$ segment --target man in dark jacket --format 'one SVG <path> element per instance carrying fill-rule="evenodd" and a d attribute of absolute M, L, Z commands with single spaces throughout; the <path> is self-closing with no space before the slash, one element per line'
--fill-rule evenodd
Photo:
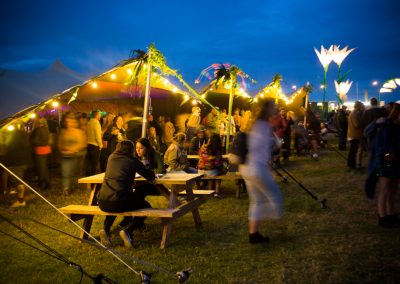
<path fill-rule="evenodd" d="M 136 172 L 147 180 L 151 181 L 155 179 L 155 175 L 153 171 L 146 168 L 138 159 L 134 157 L 134 144 L 128 139 L 117 144 L 116 150 L 109 157 L 104 179 L 99 196 L 99 207 L 106 212 L 122 212 L 131 211 L 142 208 L 151 208 L 150 204 L 144 200 L 144 196 L 133 191 L 133 188 Z M 128 216 L 124 218 L 120 224 L 124 229 L 120 231 L 120 236 L 126 247 L 132 247 L 132 234 L 134 230 L 143 226 L 145 217 L 137 217 L 133 218 Z M 110 245 L 110 241 L 109 237 L 111 228 L 116 216 L 106 216 L 104 223 L 104 229 L 100 231 L 100 236 L 101 240 L 104 245 Z"/>
<path fill-rule="evenodd" d="M 345 105 L 342 105 L 342 108 L 337 111 L 335 119 L 337 132 L 338 136 L 338 146 L 339 150 L 346 150 L 347 138 L 348 125 L 347 110 L 346 112 L 347 108 Z"/>

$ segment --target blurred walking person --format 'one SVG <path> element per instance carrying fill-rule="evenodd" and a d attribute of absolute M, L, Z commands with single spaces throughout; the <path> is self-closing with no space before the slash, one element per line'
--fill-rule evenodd
<path fill-rule="evenodd" d="M 279 188 L 274 180 L 270 171 L 269 164 L 271 157 L 271 150 L 274 145 L 275 139 L 273 133 L 273 127 L 270 120 L 278 113 L 273 100 L 267 100 L 256 113 L 255 120 L 247 135 L 247 140 L 248 152 L 245 164 L 239 166 L 240 172 L 244 178 L 250 201 L 248 221 L 249 219 L 249 242 L 252 244 L 269 242 L 269 238 L 260 234 L 259 227 L 262 220 L 267 219 L 277 219 L 281 217 L 283 212 L 282 205 L 282 195 Z"/>
<path fill-rule="evenodd" d="M 63 118 L 62 127 L 58 139 L 58 148 L 61 154 L 61 171 L 62 179 L 63 195 L 69 195 L 73 189 L 74 183 L 76 182 L 79 172 L 78 155 L 81 150 L 86 146 L 85 136 L 81 129 L 78 128 L 78 122 L 75 117 L 72 113 L 66 113 Z"/>
<path fill-rule="evenodd" d="M 30 138 L 34 153 L 35 167 L 37 172 L 38 178 L 38 185 L 40 189 L 45 190 L 50 188 L 50 180 L 48 164 L 49 155 L 51 152 L 51 138 L 46 119 L 42 118 L 36 118 L 33 125 L 33 130 Z"/>

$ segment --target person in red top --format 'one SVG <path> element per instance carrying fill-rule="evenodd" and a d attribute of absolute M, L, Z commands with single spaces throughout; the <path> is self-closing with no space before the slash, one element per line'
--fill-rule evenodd
<path fill-rule="evenodd" d="M 200 155 L 199 161 L 197 166 L 198 170 L 198 173 L 203 173 L 208 176 L 216 176 L 220 174 L 220 169 L 222 166 L 222 144 L 219 135 L 214 134 L 209 138 L 208 142 L 201 147 L 199 151 L 199 157 Z M 215 190 L 214 197 L 221 198 L 220 191 L 221 180 L 210 180 L 208 185 L 210 190 Z"/>

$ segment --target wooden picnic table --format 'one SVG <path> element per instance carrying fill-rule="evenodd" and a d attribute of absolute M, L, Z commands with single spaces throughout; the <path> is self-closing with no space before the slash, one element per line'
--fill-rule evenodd
<path fill-rule="evenodd" d="M 187 159 L 190 160 L 199 160 L 200 156 L 199 158 L 199 155 L 187 155 Z M 224 154 L 223 156 L 222 154 L 222 158 L 225 160 L 228 160 L 229 156 L 228 154 Z"/>
<path fill-rule="evenodd" d="M 197 180 L 204 176 L 202 174 L 170 173 L 157 177 L 154 181 L 150 182 L 138 175 L 135 179 L 135 184 L 154 183 L 160 191 L 160 194 L 168 199 L 168 208 L 163 210 L 158 208 L 150 209 L 140 209 L 136 211 L 121 213 L 112 213 L 108 214 L 100 210 L 97 205 L 97 194 L 103 181 L 105 173 L 99 174 L 79 179 L 77 183 L 87 184 L 91 191 L 89 199 L 88 206 L 80 205 L 70 205 L 59 209 L 74 218 L 75 220 L 84 219 L 83 227 L 85 231 L 90 232 L 91 226 L 93 221 L 94 215 L 104 215 L 139 216 L 160 217 L 163 225 L 163 230 L 161 244 L 160 248 L 165 248 L 170 236 L 173 221 L 191 211 L 192 213 L 196 227 L 199 228 L 201 224 L 201 220 L 198 207 L 207 200 L 202 196 L 196 196 L 193 192 L 193 187 Z M 185 201 L 181 202 L 178 198 L 179 193 L 186 195 Z M 81 238 L 88 239 L 87 233 L 81 232 Z"/>

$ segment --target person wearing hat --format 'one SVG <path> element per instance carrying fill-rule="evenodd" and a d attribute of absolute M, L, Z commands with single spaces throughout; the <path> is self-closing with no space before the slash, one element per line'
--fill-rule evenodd
<path fill-rule="evenodd" d="M 204 126 L 202 125 L 200 125 L 197 129 L 196 136 L 191 139 L 190 144 L 189 150 L 189 154 L 193 155 L 197 155 L 202 145 L 206 143 L 205 132 L 206 130 Z"/>

